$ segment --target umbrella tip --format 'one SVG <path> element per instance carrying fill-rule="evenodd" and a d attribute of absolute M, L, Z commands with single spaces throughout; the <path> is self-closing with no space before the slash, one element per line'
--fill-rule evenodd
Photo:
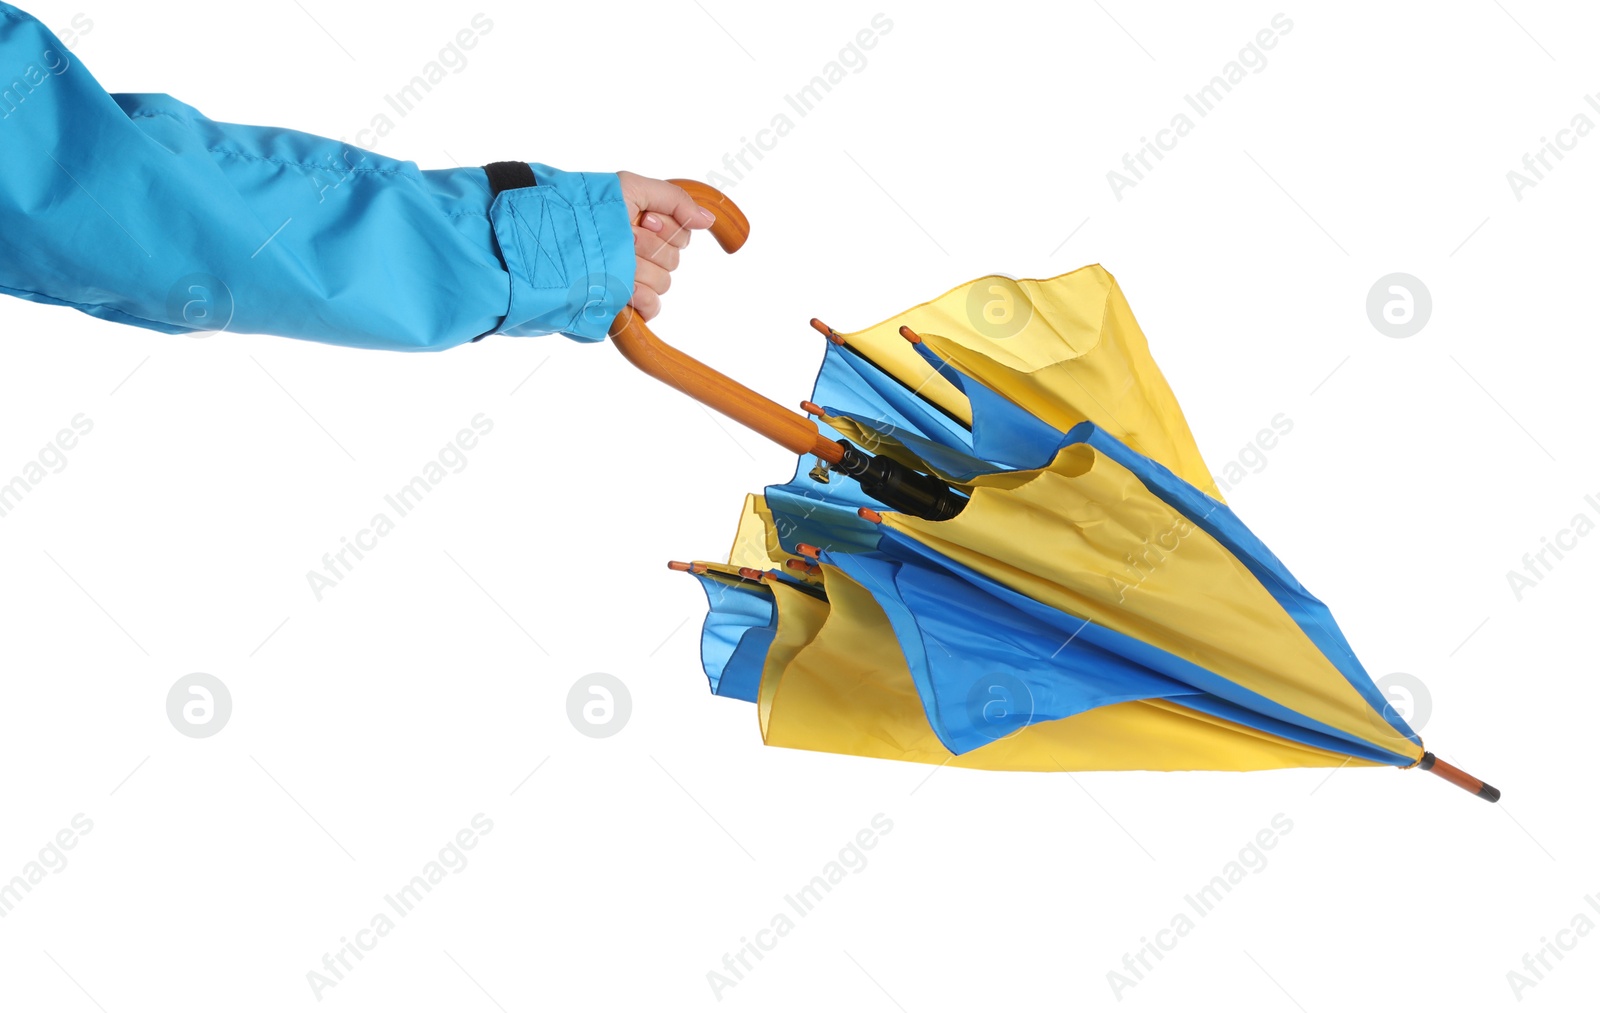
<path fill-rule="evenodd" d="M 831 341 L 837 344 L 842 344 L 843 340 L 839 336 L 831 327 L 821 321 L 818 318 L 812 317 L 809 322 L 811 327 L 826 337 Z"/>
<path fill-rule="evenodd" d="M 670 560 L 667 564 L 669 570 L 680 572 L 687 572 L 691 571 L 691 563 L 674 560 Z"/>
<path fill-rule="evenodd" d="M 820 567 L 803 559 L 791 559 L 786 562 L 786 566 L 791 569 L 802 571 L 809 575 L 817 575 L 820 571 Z"/>
<path fill-rule="evenodd" d="M 764 571 L 750 567 L 740 567 L 738 571 L 740 576 L 748 580 L 763 581 L 765 575 Z"/>
<path fill-rule="evenodd" d="M 810 415 L 820 416 L 824 414 L 822 408 L 818 405 L 808 400 L 804 400 L 800 402 L 800 406 L 803 411 Z"/>
<path fill-rule="evenodd" d="M 1425 752 L 1416 765 L 1421 769 L 1429 771 L 1491 803 L 1498 802 L 1502 793 L 1496 788 L 1456 767 L 1438 758 L 1431 752 Z"/>
<path fill-rule="evenodd" d="M 912 344 L 918 344 L 922 343 L 922 339 L 917 333 L 907 326 L 900 326 L 899 331 L 900 335 Z"/>
<path fill-rule="evenodd" d="M 872 523 L 877 524 L 882 523 L 882 517 L 880 513 L 868 507 L 860 507 L 857 512 L 859 517 Z"/>
<path fill-rule="evenodd" d="M 801 555 L 813 559 L 820 557 L 820 550 L 817 546 L 806 543 L 796 543 L 796 551 Z"/>

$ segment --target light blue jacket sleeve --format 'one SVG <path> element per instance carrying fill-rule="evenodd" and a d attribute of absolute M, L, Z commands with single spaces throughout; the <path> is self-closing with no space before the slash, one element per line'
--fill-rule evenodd
<path fill-rule="evenodd" d="M 559 332 L 580 340 L 600 340 L 633 291 L 633 231 L 616 174 L 570 173 L 531 163 L 533 184 L 494 192 L 483 168 L 427 170 L 329 139 L 289 130 L 218 123 L 167 95 L 108 94 L 55 35 L 26 13 L 0 2 L 0 293 L 75 308 L 101 318 L 171 333 L 220 330 L 271 334 L 367 348 L 422 350 L 447 348 L 491 334 L 526 335 Z"/>

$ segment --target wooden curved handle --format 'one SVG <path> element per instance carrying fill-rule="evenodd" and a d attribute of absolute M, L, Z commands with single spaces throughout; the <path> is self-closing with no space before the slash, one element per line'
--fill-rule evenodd
<path fill-rule="evenodd" d="M 740 208 L 726 195 L 710 185 L 691 179 L 672 179 L 667 181 L 686 191 L 696 204 L 713 212 L 717 218 L 710 230 L 713 236 L 725 252 L 734 253 L 742 247 L 749 237 L 750 227 L 748 219 Z"/>
<path fill-rule="evenodd" d="M 610 328 L 611 338 L 623 355 L 639 369 L 798 454 L 811 454 L 837 464 L 845 452 L 841 444 L 822 435 L 813 419 L 795 413 L 669 345 L 656 336 L 630 305 L 617 315 Z M 695 180 L 675 179 L 669 181 L 683 188 L 697 204 L 711 210 L 717 218 L 709 230 L 722 248 L 729 253 L 738 251 L 749 237 L 749 220 L 732 200 L 715 188 Z"/>

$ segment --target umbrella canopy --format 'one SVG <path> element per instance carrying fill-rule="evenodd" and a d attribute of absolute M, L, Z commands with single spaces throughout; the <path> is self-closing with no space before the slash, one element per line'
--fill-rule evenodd
<path fill-rule="evenodd" d="M 1180 409 L 1112 275 L 1093 266 L 1046 280 L 979 279 L 862 331 L 841 334 L 813 321 L 830 339 L 808 411 L 814 429 L 773 436 L 802 454 L 793 479 L 746 500 L 728 563 L 672 564 L 697 575 L 711 604 L 701 651 L 714 693 L 754 703 L 767 744 L 995 770 L 1233 770 L 1346 765 L 1422 766 L 1493 801 L 1499 792 L 1433 757 L 1369 678 L 1330 614 L 1222 501 Z M 619 343 L 630 357 L 628 329 L 645 330 L 619 317 Z"/>

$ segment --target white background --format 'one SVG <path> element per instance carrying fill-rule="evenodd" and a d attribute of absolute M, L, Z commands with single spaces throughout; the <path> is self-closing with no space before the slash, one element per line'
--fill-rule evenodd
<path fill-rule="evenodd" d="M 0 1007 L 19 1010 L 844 1009 L 1502 1009 L 1519 1005 L 1507 975 L 1600 895 L 1593 848 L 1594 589 L 1600 537 L 1587 537 L 1519 601 L 1505 575 L 1600 499 L 1594 451 L 1594 229 L 1600 137 L 1588 136 L 1518 201 L 1505 175 L 1582 111 L 1596 75 L 1596 14 L 1575 4 L 1103 5 L 618 4 L 34 2 L 48 25 L 93 20 L 74 52 L 111 91 L 167 91 L 215 118 L 351 137 L 481 9 L 494 30 L 378 147 L 431 168 L 523 157 L 567 168 L 701 177 L 786 110 L 795 126 L 733 189 L 756 229 L 737 258 L 697 240 L 658 323 L 661 334 L 787 404 L 805 397 L 821 350 L 809 316 L 852 330 L 986 272 L 1042 277 L 1098 260 L 1117 275 L 1216 473 L 1280 412 L 1295 428 L 1228 498 L 1339 619 L 1375 676 L 1406 672 L 1425 686 L 1427 746 L 1505 790 L 1497 809 L 1418 771 L 1032 775 L 961 771 L 763 748 L 752 707 L 708 695 L 698 666 L 699 586 L 662 566 L 668 558 L 723 558 L 743 493 L 789 477 L 793 458 L 641 376 L 612 350 L 553 338 L 495 339 L 436 356 L 362 352 L 256 336 L 167 337 L 15 300 L 0 305 L 0 480 L 10 479 L 78 412 L 95 428 L 0 526 L 0 878 L 16 875 L 79 812 L 94 828 L 0 923 Z M 495 428 L 435 492 L 319 603 L 305 578 L 478 412 Z M 479 812 L 494 822 L 462 868 L 318 1001 L 306 977 Z M 1106 177 L 1282 11 L 1294 24 L 1268 58 L 1120 201 Z M 894 823 L 868 859 L 720 1000 L 706 978 L 880 812 Z M 1107 977 L 1280 812 L 1294 824 L 1255 872 L 1120 999 Z M 1576 1010 L 1600 983 L 1600 937 L 1563 935 L 1573 950 L 1520 999 L 1527 1009 Z M 567 717 L 568 689 L 591 672 L 614 673 L 631 691 L 632 719 L 611 739 L 582 736 Z M 197 671 L 226 683 L 234 712 L 213 738 L 180 736 L 164 710 L 170 686 Z M 1434 310 L 1415 337 L 1386 338 L 1367 319 L 1367 290 L 1392 271 L 1422 279 Z M 882 11 L 893 23 L 866 61 L 802 119 L 784 103 Z"/>

